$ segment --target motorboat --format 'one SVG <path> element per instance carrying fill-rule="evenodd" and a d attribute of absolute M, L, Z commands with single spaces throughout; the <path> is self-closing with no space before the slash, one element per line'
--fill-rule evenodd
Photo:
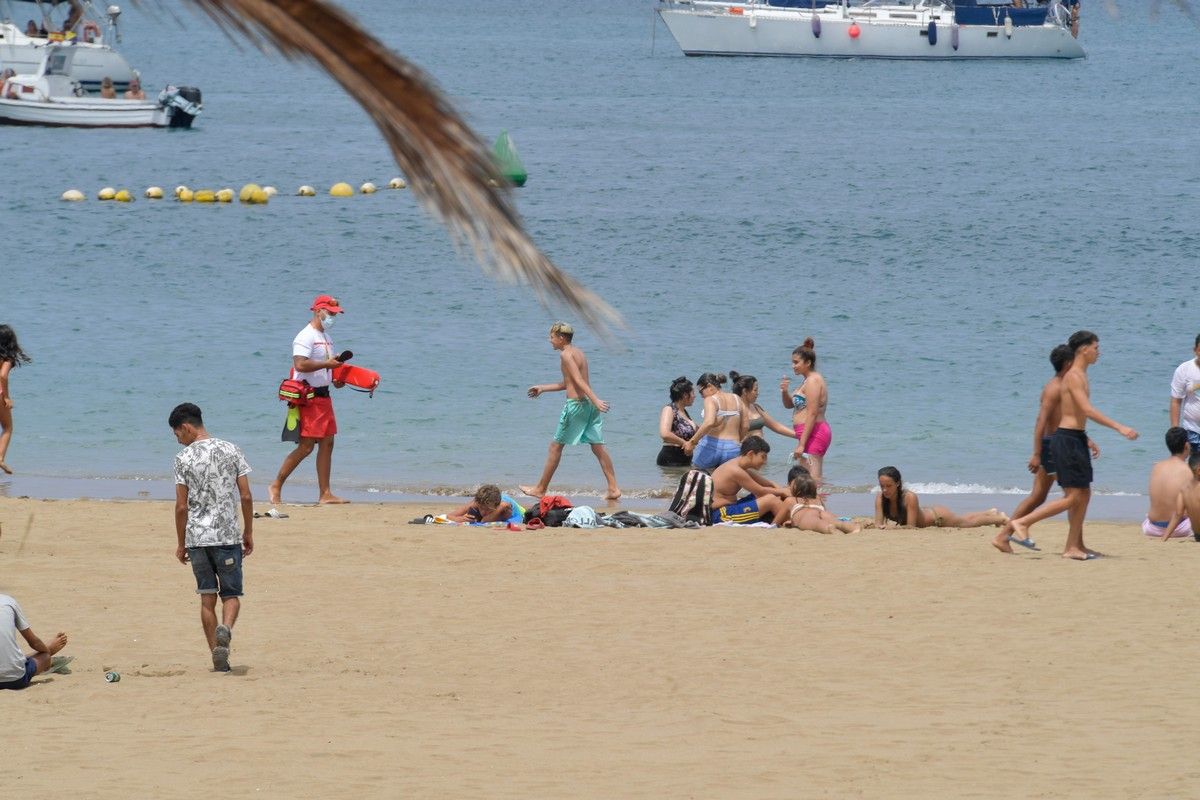
<path fill-rule="evenodd" d="M 0 8 L 5 13 L 0 21 L 0 69 L 10 69 L 17 74 L 32 74 L 39 68 L 45 49 L 51 45 L 70 46 L 78 51 L 72 63 L 72 78 L 88 92 L 99 92 L 104 77 L 110 78 L 118 91 L 124 91 L 135 74 L 127 59 L 112 46 L 120 41 L 118 21 L 121 11 L 117 5 L 108 6 L 102 18 L 89 0 L 1 0 Z M 58 6 L 66 6 L 66 12 L 61 20 L 54 20 Z M 30 7 L 27 14 L 14 15 L 15 10 Z M 22 16 L 30 17 L 25 24 L 19 21 Z"/>
<path fill-rule="evenodd" d="M 43 49 L 43 61 L 35 74 L 12 76 L 0 83 L 0 124 L 14 124 L 81 127 L 157 127 L 190 128 L 195 118 L 202 110 L 200 91 L 192 87 L 166 87 L 154 100 L 109 98 L 86 93 L 78 81 L 72 79 L 72 61 L 80 52 L 77 48 L 65 45 L 49 45 Z"/>
<path fill-rule="evenodd" d="M 657 11 L 685 55 L 770 56 L 914 59 L 1033 58 L 1072 59 L 1086 57 L 1078 42 L 1079 0 L 868 0 L 859 4 L 843 0 L 748 0 L 741 2 L 719 2 L 715 0 L 662 0 Z"/>

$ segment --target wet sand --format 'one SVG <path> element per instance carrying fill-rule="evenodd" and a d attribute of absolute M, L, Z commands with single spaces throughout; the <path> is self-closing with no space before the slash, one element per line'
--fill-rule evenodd
<path fill-rule="evenodd" d="M 0 500 L 0 590 L 18 597 L 38 634 L 70 631 L 73 675 L 40 678 L 25 692 L 0 692 L 5 731 L 5 784 L 14 792 L 110 798 L 199 796 L 310 797 L 1141 797 L 1196 796 L 1199 776 L 1189 746 L 1200 709 L 1200 689 L 1190 677 L 1200 654 L 1189 607 L 1200 544 L 1146 542 L 1134 524 L 1089 525 L 1086 542 L 1109 556 L 1086 564 L 1058 558 L 1066 524 L 1058 519 L 1033 529 L 1044 550 L 1002 557 L 987 543 L 995 529 L 880 532 L 834 537 L 764 529 L 677 531 L 551 529 L 535 533 L 406 524 L 440 502 L 285 508 L 289 520 L 256 520 L 257 551 L 246 561 L 247 597 L 233 640 L 233 674 L 214 674 L 201 635 L 190 569 L 175 562 L 172 505 L 162 502 Z M 104 683 L 106 669 L 121 671 L 121 683 Z"/>

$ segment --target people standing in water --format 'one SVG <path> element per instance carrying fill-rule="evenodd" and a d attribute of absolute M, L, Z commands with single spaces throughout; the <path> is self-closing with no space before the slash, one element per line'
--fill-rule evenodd
<path fill-rule="evenodd" d="M 741 399 L 746 410 L 748 435 L 761 435 L 764 428 L 791 439 L 795 438 L 794 430 L 773 419 L 757 402 L 759 394 L 759 381 L 752 375 L 741 375 L 733 370 L 729 374 L 733 394 Z"/>
<path fill-rule="evenodd" d="M 297 441 L 297 446 L 285 458 L 268 490 L 268 500 L 273 505 L 280 504 L 283 485 L 295 468 L 317 447 L 316 469 L 320 504 L 338 504 L 350 502 L 332 494 L 330 485 L 332 458 L 337 427 L 329 387 L 340 385 L 333 382 L 332 371 L 343 363 L 335 357 L 329 331 L 344 310 L 336 298 L 325 294 L 316 296 L 310 308 L 312 314 L 309 322 L 295 337 L 292 347 L 292 370 L 294 379 L 305 381 L 313 388 L 316 395 L 299 408 L 299 426 L 295 429 L 284 428 L 282 441 Z"/>
<path fill-rule="evenodd" d="M 1087 369 L 1098 360 L 1100 354 L 1099 337 L 1094 333 L 1082 329 L 1073 334 L 1067 342 L 1073 354 L 1073 363 L 1061 381 L 1061 414 L 1059 427 L 1051 437 L 1050 452 L 1057 470 L 1057 481 L 1064 491 L 1064 498 L 1043 505 L 1036 510 L 1012 521 L 1013 534 L 1020 539 L 1029 540 L 1029 527 L 1039 521 L 1064 511 L 1068 512 L 1069 529 L 1063 557 L 1076 560 L 1087 560 L 1101 555 L 1084 545 L 1083 525 L 1090 499 L 1093 474 L 1085 427 L 1089 419 L 1113 429 L 1129 440 L 1138 438 L 1137 431 L 1112 420 L 1091 405 Z"/>
<path fill-rule="evenodd" d="M 1034 426 L 1033 453 L 1028 463 L 1028 469 L 1035 476 L 1030 494 L 1018 505 L 1011 516 L 1017 518 L 1027 514 L 1044 503 L 1053 484 L 1056 470 L 1049 448 L 1051 433 L 1058 428 L 1060 416 L 1061 380 L 1073 362 L 1072 352 L 1066 344 L 1059 344 L 1051 352 L 1049 357 L 1056 374 L 1044 385 L 1040 398 L 1038 415 Z M 1013 553 L 1010 541 L 1031 549 L 1036 549 L 1036 544 L 1031 540 L 1012 537 L 1011 522 L 1004 525 L 993 540 L 993 545 L 1002 552 Z M 1099 448 L 1089 438 L 1088 445 L 1094 458 L 1099 456 Z"/>
<path fill-rule="evenodd" d="M 1150 474 L 1148 492 L 1150 502 L 1148 514 L 1142 525 L 1143 534 L 1153 537 L 1163 537 L 1170 527 L 1172 536 L 1189 537 L 1193 535 L 1190 518 L 1185 514 L 1174 520 L 1180 494 L 1193 480 L 1192 469 L 1187 465 L 1191 450 L 1185 429 L 1177 426 L 1169 429 L 1165 435 L 1165 442 L 1170 456 L 1154 464 Z"/>
<path fill-rule="evenodd" d="M 794 390 L 790 390 L 790 381 L 785 375 L 780 384 L 783 406 L 793 411 L 792 421 L 795 435 L 798 441 L 795 451 L 796 458 L 807 460 L 814 479 L 820 484 L 823 478 L 823 460 L 832 441 L 832 432 L 825 418 L 828 397 L 826 383 L 822 375 L 816 371 L 817 360 L 814 340 L 810 337 L 792 353 L 792 368 L 794 373 L 803 377 L 801 384 Z"/>
<path fill-rule="evenodd" d="M 684 451 L 691 456 L 693 467 L 710 471 L 730 460 L 738 457 L 740 445 L 747 435 L 748 421 L 744 403 L 736 396 L 720 389 L 728 381 L 725 375 L 708 372 L 700 376 L 695 385 L 704 401 L 703 422 L 684 446 Z"/>
<path fill-rule="evenodd" d="M 1194 344 L 1194 358 L 1184 362 L 1177 367 L 1171 380 L 1170 419 L 1170 426 L 1182 426 L 1186 431 L 1192 452 L 1200 454 L 1200 335 L 1197 335 Z"/>
<path fill-rule="evenodd" d="M 663 407 L 660 413 L 659 432 L 663 445 L 656 459 L 657 465 L 661 467 L 687 467 L 691 465 L 691 457 L 683 451 L 686 444 L 697 428 L 687 409 L 695 402 L 695 391 L 693 383 L 683 375 L 673 381 L 669 389 L 670 403 Z"/>
<path fill-rule="evenodd" d="M 12 410 L 14 406 L 10 386 L 10 374 L 12 369 L 21 365 L 31 363 L 31 359 L 22 349 L 15 333 L 9 325 L 0 324 L 0 470 L 7 474 L 12 474 L 12 469 L 6 464 L 6 455 L 11 442 L 13 423 Z"/>
<path fill-rule="evenodd" d="M 877 474 L 880 492 L 875 499 L 875 527 L 880 528 L 924 528 L 928 527 L 971 528 L 993 525 L 1001 526 L 1008 522 L 1008 516 L 994 508 L 981 512 L 975 512 L 959 515 L 944 506 L 938 505 L 922 508 L 917 494 L 904 488 L 900 472 L 893 466 L 886 466 L 879 469 Z"/>
<path fill-rule="evenodd" d="M 541 477 L 536 485 L 519 487 L 525 494 L 539 498 L 547 493 L 549 485 L 560 462 L 563 449 L 566 445 L 588 444 L 599 463 L 607 484 L 606 500 L 617 501 L 621 495 L 611 458 L 604 445 L 601 414 L 607 412 L 611 406 L 597 396 L 590 385 L 588 363 L 585 353 L 573 344 L 573 327 L 564 322 L 555 322 L 550 329 L 549 341 L 554 350 L 560 353 L 561 382 L 531 386 L 526 393 L 531 399 L 547 392 L 566 391 L 567 398 L 555 434 L 549 446 L 547 458 Z"/>

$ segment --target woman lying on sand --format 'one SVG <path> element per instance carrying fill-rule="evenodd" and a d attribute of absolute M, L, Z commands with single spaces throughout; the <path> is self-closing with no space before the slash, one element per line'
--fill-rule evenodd
<path fill-rule="evenodd" d="M 782 527 L 788 527 L 825 534 L 842 533 L 856 533 L 862 529 L 857 523 L 841 521 L 828 512 L 818 498 L 818 485 L 811 475 L 803 474 L 798 476 L 791 482 L 789 489 L 796 502 L 787 513 L 787 519 L 782 523 Z"/>
<path fill-rule="evenodd" d="M 875 528 L 915 528 L 938 527 L 971 528 L 989 525 L 1001 526 L 1008 522 L 1008 516 L 994 508 L 987 511 L 957 515 L 946 507 L 937 505 L 922 509 L 916 494 L 903 488 L 901 474 L 894 466 L 885 466 L 878 471 L 878 480 L 881 491 L 875 500 Z"/>

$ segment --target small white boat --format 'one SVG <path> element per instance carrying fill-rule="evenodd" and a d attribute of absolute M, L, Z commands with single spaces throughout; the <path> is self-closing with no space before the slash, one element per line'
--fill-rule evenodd
<path fill-rule="evenodd" d="M 724 55 L 913 59 L 1038 58 L 1071 59 L 1086 56 L 1076 39 L 1078 31 L 1078 0 L 912 0 L 869 1 L 855 5 L 846 0 L 789 0 L 730 2 L 711 0 L 662 0 L 658 12 L 685 55 Z"/>
<path fill-rule="evenodd" d="M 71 61 L 79 53 L 74 47 L 53 45 L 44 49 L 44 59 L 36 74 L 11 76 L 0 85 L 0 124 L 14 124 L 81 127 L 161 127 L 190 128 L 194 119 L 202 110 L 200 90 L 190 87 L 167 87 L 154 99 L 107 99 L 100 96 L 86 94 L 80 84 L 70 78 Z"/>
<path fill-rule="evenodd" d="M 69 0 L 65 18 L 57 23 L 51 22 L 51 27 L 58 26 L 58 30 L 44 30 L 31 18 L 35 30 L 28 31 L 13 14 L 14 8 L 32 7 L 29 13 L 44 21 L 57 4 L 49 0 L 4 0 L 0 7 L 7 13 L 0 23 L 0 69 L 11 69 L 17 74 L 31 74 L 39 69 L 46 47 L 53 45 L 69 46 L 78 51 L 73 61 L 71 78 L 89 92 L 99 92 L 104 77 L 111 78 L 117 91 L 124 91 L 135 74 L 127 60 L 111 45 L 121 37 L 117 21 L 121 11 L 117 5 L 109 5 L 106 11 L 106 21 L 103 26 L 90 0 Z"/>

